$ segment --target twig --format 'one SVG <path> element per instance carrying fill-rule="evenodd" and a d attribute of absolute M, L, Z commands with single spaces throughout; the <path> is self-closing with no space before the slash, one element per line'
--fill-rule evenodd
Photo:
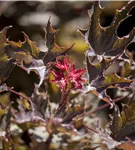
<path fill-rule="evenodd" d="M 46 142 L 45 143 L 45 148 L 46 150 L 50 150 L 50 147 L 49 149 L 51 141 L 53 136 L 52 135 L 51 133 L 49 136 L 50 137 L 48 137 Z"/>
<path fill-rule="evenodd" d="M 96 58 L 97 55 L 96 55 L 92 58 L 91 62 L 93 62 Z"/>
<path fill-rule="evenodd" d="M 109 107 L 111 104 L 112 103 L 115 103 L 122 100 L 130 95 L 132 93 L 127 94 L 127 95 L 123 97 L 117 98 L 111 101 L 111 103 L 108 103 L 104 104 L 104 105 L 97 108 L 91 112 L 87 112 L 83 114 L 85 115 L 89 115 L 94 113 L 105 108 Z"/>
<path fill-rule="evenodd" d="M 96 131 L 96 130 L 91 128 L 86 125 L 84 125 L 86 128 L 96 133 L 98 133 L 98 131 Z"/>
<path fill-rule="evenodd" d="M 31 101 L 28 97 L 21 94 L 16 91 L 15 91 L 7 86 L 8 91 L 13 93 L 28 100 L 30 103 Z"/>
<path fill-rule="evenodd" d="M 64 119 L 63 117 L 62 123 L 64 123 L 71 120 L 78 115 L 84 112 L 84 110 L 80 110 L 82 111 L 76 113 L 75 111 L 74 113 L 70 115 L 65 117 Z"/>
<path fill-rule="evenodd" d="M 63 112 L 61 111 L 66 109 L 66 107 L 68 99 L 68 95 L 70 91 L 70 88 L 68 91 L 64 92 L 62 92 L 62 95 L 61 100 L 59 106 L 56 111 L 55 115 L 54 116 L 58 115 L 60 112 Z"/>

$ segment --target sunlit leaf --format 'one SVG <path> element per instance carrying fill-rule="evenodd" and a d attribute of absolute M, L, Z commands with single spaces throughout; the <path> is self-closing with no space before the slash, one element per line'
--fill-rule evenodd
<path fill-rule="evenodd" d="M 103 9 L 100 5 L 99 1 L 95 1 L 90 11 L 89 12 L 90 21 L 90 25 L 88 29 L 88 32 L 85 32 L 83 34 L 85 33 L 85 38 L 87 43 L 88 41 L 90 45 L 93 49 L 95 54 L 99 54 L 100 55 L 104 54 L 109 55 L 113 55 L 115 56 L 122 53 L 129 43 L 134 37 L 135 31 L 134 29 L 126 36 L 122 38 L 119 38 L 117 35 L 117 29 L 121 22 L 129 16 L 129 14 L 128 14 L 133 7 L 134 7 L 135 3 L 134 1 L 127 2 L 127 5 L 122 8 L 121 10 L 117 10 L 113 20 L 110 26 L 106 27 L 102 27 L 100 24 L 99 19 Z"/>
<path fill-rule="evenodd" d="M 13 51 L 17 53 L 18 52 L 22 52 L 22 51 L 30 54 L 35 57 L 38 56 L 38 55 L 40 51 L 40 50 L 36 44 L 35 42 L 31 41 L 27 35 L 23 32 L 25 40 L 24 42 L 18 41 L 20 42 L 8 41 L 9 45 L 10 43 L 9 50 L 11 47 Z"/>
<path fill-rule="evenodd" d="M 47 74 L 47 71 L 46 66 L 45 66 L 43 61 L 42 60 L 38 60 L 34 59 L 33 60 L 31 64 L 28 68 L 26 68 L 28 73 L 31 73 L 29 72 L 34 71 L 39 75 L 40 79 L 39 86 L 42 84 L 46 74 Z"/>
<path fill-rule="evenodd" d="M 30 122 L 36 123 L 43 122 L 45 121 L 38 115 L 37 114 L 37 113 L 31 111 L 27 111 L 23 110 L 22 111 L 18 113 L 14 113 L 12 110 L 12 113 L 14 117 L 16 122 L 20 124 Z"/>
<path fill-rule="evenodd" d="M 49 18 L 47 25 L 48 26 L 44 29 L 45 33 L 45 38 L 47 48 L 48 46 L 48 51 L 52 49 L 55 43 L 55 38 L 56 34 L 58 31 L 59 30 L 54 30 L 51 25 L 50 19 Z"/>
<path fill-rule="evenodd" d="M 73 43 L 70 47 L 62 47 L 58 46 L 55 42 L 54 45 L 50 51 L 48 51 L 46 55 L 45 55 L 43 60 L 46 65 L 48 62 L 55 61 L 56 59 L 56 57 L 63 55 L 64 55 L 70 50 L 71 50 L 74 45 Z"/>
<path fill-rule="evenodd" d="M 32 106 L 32 110 L 37 112 L 41 114 L 40 115 L 43 117 L 41 118 L 48 119 L 50 117 L 50 113 L 48 109 L 49 109 L 50 105 L 49 107 L 49 100 L 48 96 L 46 92 L 39 92 L 38 90 L 38 86 L 35 86 L 35 90 L 31 98 Z"/>
<path fill-rule="evenodd" d="M 115 85 L 119 85 L 121 87 L 126 87 L 127 86 L 128 88 L 129 83 L 133 82 L 133 80 L 127 78 L 121 77 L 114 73 L 109 76 L 105 76 L 103 81 L 100 85 L 99 83 L 99 86 L 106 86 Z"/>
<path fill-rule="evenodd" d="M 5 109 L 5 114 L 3 114 L 3 115 L 0 119 L 0 133 L 1 131 L 0 136 L 6 139 L 7 137 L 6 138 L 7 134 L 7 131 L 8 133 L 10 123 L 11 113 L 9 107 L 6 111 Z"/>
<path fill-rule="evenodd" d="M 27 110 L 27 109 L 23 107 L 25 106 L 19 106 L 21 107 L 20 112 L 18 112 L 16 113 L 14 109 L 12 109 L 12 113 L 17 123 L 33 122 L 38 123 L 36 122 L 40 122 L 45 123 L 46 119 L 48 118 L 50 114 L 49 115 L 49 111 L 47 107 L 49 105 L 48 102 L 48 98 L 46 93 L 41 93 L 38 91 L 38 87 L 36 85 L 35 90 L 35 91 L 32 96 L 30 100 L 31 108 L 31 110 Z"/>
<path fill-rule="evenodd" d="M 12 27 L 13 26 L 7 26 L 9 27 L 5 27 L 0 33 L 0 62 L 3 61 L 7 61 L 8 60 L 8 56 L 7 56 L 5 51 L 7 51 L 5 49 L 8 44 L 7 43 L 7 37 L 6 39 L 8 29 Z"/>
<path fill-rule="evenodd" d="M 36 57 L 39 53 L 40 51 L 40 50 L 36 44 L 36 43 L 30 40 L 28 36 L 24 33 L 23 33 L 25 38 L 25 42 L 23 43 L 22 48 L 27 51 L 30 52 L 31 55 Z"/>
<path fill-rule="evenodd" d="M 96 79 L 96 78 L 100 76 L 104 73 L 105 73 L 105 72 L 108 68 L 110 66 L 115 62 L 116 62 L 116 61 L 118 57 L 110 58 L 106 58 L 101 56 L 100 60 L 98 57 L 98 56 L 95 55 L 92 59 L 91 61 L 89 57 L 89 56 L 86 55 L 86 59 L 87 69 L 88 73 L 89 83 L 91 83 L 91 81 Z"/>
<path fill-rule="evenodd" d="M 119 107 L 115 106 L 113 118 L 110 126 L 112 133 L 112 137 L 116 140 L 118 141 L 123 140 L 126 138 L 124 137 L 129 137 L 131 136 L 132 138 L 132 134 L 135 130 L 134 125 L 135 127 L 135 110 L 134 112 L 135 104 L 135 98 L 133 94 L 133 96 L 129 101 L 128 99 L 127 104 L 122 105 L 122 112 L 120 112 Z M 132 89 L 133 91 L 135 90 L 134 87 L 135 89 L 134 83 L 130 84 L 132 85 Z"/>
<path fill-rule="evenodd" d="M 116 147 L 117 149 L 126 150 L 134 150 L 135 148 L 135 144 L 131 142 L 125 142 Z"/>

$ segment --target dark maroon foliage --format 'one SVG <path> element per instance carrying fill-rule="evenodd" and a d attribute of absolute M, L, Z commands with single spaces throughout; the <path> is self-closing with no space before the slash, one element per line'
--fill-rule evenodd
<path fill-rule="evenodd" d="M 70 51 L 74 45 L 74 44 L 68 47 L 62 47 L 56 44 L 55 38 L 58 31 L 52 28 L 50 18 L 45 29 L 45 44 L 47 51 L 42 53 L 37 45 L 37 44 L 29 39 L 28 35 L 23 33 L 25 40 L 17 42 L 11 41 L 7 38 L 7 31 L 11 26 L 4 28 L 0 33 L 0 118 L 0 144 L 3 150 L 19 150 L 23 149 L 40 150 L 90 150 L 100 148 L 104 150 L 122 149 L 125 150 L 129 149 L 131 150 L 135 149 L 135 81 L 134 77 L 135 69 L 134 54 L 128 51 L 127 48 L 130 44 L 135 42 L 135 31 L 133 28 L 128 35 L 121 38 L 117 36 L 117 30 L 121 22 L 130 16 L 129 13 L 135 6 L 135 1 L 129 1 L 121 10 L 117 10 L 114 18 L 110 26 L 106 27 L 101 27 L 99 20 L 103 9 L 98 1 L 93 2 L 92 9 L 88 11 L 90 19 L 89 25 L 87 29 L 79 29 L 79 30 L 87 45 L 87 49 L 85 53 L 85 61 L 84 59 L 85 68 L 77 68 L 75 63 L 72 58 L 68 56 L 68 51 Z M 38 83 L 34 83 L 34 89 L 31 96 L 15 90 L 14 87 L 9 87 L 7 80 L 16 66 L 23 70 L 28 74 L 35 72 L 39 78 Z M 108 123 L 104 127 L 102 124 L 102 119 L 95 114 L 108 107 L 111 112 Z M 102 107 L 96 105 L 101 100 L 105 103 Z M 12 101 L 10 95 L 11 93 L 17 96 Z M 109 90 L 115 93 L 113 98 L 109 92 Z M 52 96 L 55 96 L 55 101 L 50 100 Z M 120 106 L 115 103 L 120 101 Z M 6 98 L 2 95 L 6 93 Z M 55 95 L 56 91 L 60 93 Z M 95 98 L 93 103 L 93 97 Z"/>

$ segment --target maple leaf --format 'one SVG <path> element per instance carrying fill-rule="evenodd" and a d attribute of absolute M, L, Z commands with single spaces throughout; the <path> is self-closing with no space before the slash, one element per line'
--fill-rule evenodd
<path fill-rule="evenodd" d="M 135 30 L 133 28 L 129 34 L 121 38 L 120 39 L 117 35 L 117 30 L 121 22 L 126 19 L 130 16 L 129 13 L 133 7 L 134 7 L 135 3 L 134 1 L 130 1 L 120 10 L 116 10 L 116 12 L 113 20 L 111 24 L 107 27 L 102 27 L 100 24 L 99 19 L 103 9 L 100 5 L 100 1 L 94 1 L 92 7 L 89 12 L 90 22 L 88 29 L 82 30 L 81 28 L 80 31 L 85 39 L 85 41 L 89 46 L 87 50 L 85 55 L 86 57 L 87 71 L 87 75 L 90 86 L 91 86 L 97 89 L 95 90 L 90 90 L 91 92 L 96 93 L 100 99 L 106 99 L 104 98 L 108 96 L 104 93 L 106 93 L 106 89 L 110 87 L 112 84 L 112 87 L 120 87 L 124 88 L 128 87 L 133 80 L 130 80 L 130 75 L 126 78 L 117 75 L 116 68 L 113 69 L 115 70 L 111 70 L 112 74 L 110 74 L 107 76 L 104 74 L 106 73 L 108 68 L 112 66 L 114 63 L 119 66 L 122 61 L 127 61 L 126 59 L 122 58 L 122 54 L 125 54 L 125 50 L 127 47 L 134 39 Z M 110 98 L 108 98 L 104 101 L 109 101 Z"/>
<path fill-rule="evenodd" d="M 90 56 L 98 54 L 99 55 L 111 55 L 115 56 L 123 52 L 124 50 L 130 42 L 134 38 L 135 30 L 133 29 L 128 35 L 123 37 L 124 38 L 119 38 L 116 31 L 118 27 L 123 20 L 128 18 L 130 16 L 129 14 L 130 10 L 134 7 L 135 3 L 134 1 L 130 1 L 120 10 L 116 10 L 116 12 L 113 20 L 110 26 L 106 27 L 102 27 L 100 24 L 99 19 L 103 9 L 100 5 L 100 3 L 99 1 L 95 1 L 93 4 L 92 8 L 88 11 L 90 19 L 90 24 L 88 29 L 86 30 L 80 30 L 80 31 L 84 36 L 86 40 L 86 42 L 90 44 L 89 51 L 88 49 L 89 53 Z"/>

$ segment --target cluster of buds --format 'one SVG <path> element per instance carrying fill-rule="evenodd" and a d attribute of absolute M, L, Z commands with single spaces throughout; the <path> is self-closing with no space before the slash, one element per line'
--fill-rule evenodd
<path fill-rule="evenodd" d="M 54 70 L 51 70 L 52 73 L 54 77 L 54 80 L 51 81 L 54 82 L 58 84 L 59 84 L 60 87 L 62 91 L 66 91 L 69 87 L 73 89 L 80 89 L 82 88 L 82 84 L 85 80 L 82 77 L 82 76 L 85 72 L 87 70 L 83 69 L 76 69 L 75 62 L 71 63 L 67 56 L 64 56 L 63 59 L 60 57 L 57 58 L 55 63 L 52 64 L 58 69 L 57 71 L 53 69 Z"/>

